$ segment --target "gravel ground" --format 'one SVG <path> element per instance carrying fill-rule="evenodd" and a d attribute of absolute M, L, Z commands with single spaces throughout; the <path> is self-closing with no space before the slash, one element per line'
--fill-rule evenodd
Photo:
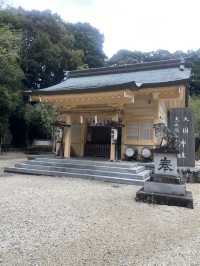
<path fill-rule="evenodd" d="M 26 265 L 47 265 L 80 266 L 84 265 L 99 266 L 115 265 L 119 266 L 134 265 L 200 265 L 200 185 L 196 184 L 188 185 L 188 189 L 193 192 L 194 200 L 194 210 L 178 207 L 160 206 L 134 202 L 135 193 L 140 188 L 136 186 L 121 185 L 78 179 L 23 175 L 1 174 L 0 181 L 0 265 Z M 16 160 L 0 160 L 1 167 L 13 164 Z M 17 161 L 23 160 L 20 157 Z"/>

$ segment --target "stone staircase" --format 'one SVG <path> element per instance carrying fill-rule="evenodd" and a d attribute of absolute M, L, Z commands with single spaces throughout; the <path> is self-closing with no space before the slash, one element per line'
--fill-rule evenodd
<path fill-rule="evenodd" d="M 35 156 L 34 159 L 28 160 L 22 163 L 15 164 L 15 167 L 8 167 L 3 170 L 6 172 L 25 174 L 42 175 L 48 176 L 67 177 L 74 177 L 81 178 L 92 179 L 110 182 L 119 183 L 139 185 L 143 185 L 146 180 L 149 179 L 150 174 L 150 170 L 146 170 L 144 166 L 141 166 L 136 163 L 126 162 L 116 162 L 102 161 L 79 159 L 57 159 L 52 157 L 46 158 L 42 156 Z"/>

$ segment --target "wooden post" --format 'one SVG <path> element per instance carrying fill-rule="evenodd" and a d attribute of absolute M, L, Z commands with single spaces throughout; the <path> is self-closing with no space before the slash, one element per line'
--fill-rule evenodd
<path fill-rule="evenodd" d="M 112 139 L 112 128 L 111 130 L 111 139 L 110 154 L 110 161 L 115 161 L 116 157 L 116 145 L 114 141 Z M 118 122 L 119 118 L 118 114 L 116 114 L 114 115 L 112 120 Z"/>
<path fill-rule="evenodd" d="M 115 152 L 116 146 L 115 148 L 116 145 L 112 143 L 111 142 L 110 153 L 110 161 L 114 161 L 115 159 Z"/>
<path fill-rule="evenodd" d="M 63 142 L 64 140 L 64 158 L 70 158 L 71 144 L 71 119 L 70 115 L 67 115 L 66 120 L 66 124 L 67 122 L 68 126 L 65 126 L 64 131 Z"/>
<path fill-rule="evenodd" d="M 83 157 L 84 155 L 85 144 L 86 132 L 86 123 L 84 120 L 82 125 L 81 123 L 81 129 L 80 133 L 81 131 L 80 142 L 81 147 L 80 152 L 80 156 Z"/>
<path fill-rule="evenodd" d="M 52 152 L 56 154 L 56 128 L 54 124 L 53 128 L 52 139 Z"/>
<path fill-rule="evenodd" d="M 64 129 L 64 139 L 63 137 L 64 143 L 64 158 L 70 158 L 71 142 L 71 126 L 66 126 Z"/>

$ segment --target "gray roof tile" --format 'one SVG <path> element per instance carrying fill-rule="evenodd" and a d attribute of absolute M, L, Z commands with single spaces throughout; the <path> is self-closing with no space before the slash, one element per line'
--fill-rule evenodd
<path fill-rule="evenodd" d="M 151 63 L 151 68 L 147 68 L 134 70 L 129 67 L 128 72 L 125 72 L 123 68 L 122 69 L 121 74 L 119 68 L 116 74 L 116 68 L 113 67 L 114 73 L 110 72 L 110 67 L 108 73 L 103 72 L 103 73 L 97 71 L 97 72 L 88 73 L 90 71 L 79 71 L 77 76 L 76 72 L 70 72 L 69 77 L 64 81 L 56 85 L 40 90 L 38 91 L 48 93 L 61 91 L 65 92 L 74 91 L 72 92 L 79 91 L 102 89 L 124 85 L 128 84 L 136 88 L 143 87 L 148 84 L 148 86 L 157 84 L 177 82 L 190 79 L 191 72 L 190 68 L 184 68 L 184 70 L 180 70 L 179 65 L 174 65 L 169 66 L 165 64 L 165 67 L 156 65 L 155 69 L 151 69 L 154 67 Z M 147 63 L 145 66 L 149 64 Z M 86 75 L 83 73 L 87 73 Z"/>

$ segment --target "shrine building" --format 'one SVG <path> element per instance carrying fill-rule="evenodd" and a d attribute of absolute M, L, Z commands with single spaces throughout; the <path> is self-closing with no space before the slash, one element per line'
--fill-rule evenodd
<path fill-rule="evenodd" d="M 31 99 L 35 102 L 47 102 L 57 107 L 59 112 L 58 121 L 64 125 L 63 141 L 64 145 L 64 157 L 69 158 L 70 156 L 85 157 L 103 157 L 112 160 L 125 158 L 127 151 L 133 151 L 133 155 L 137 153 L 141 157 L 144 149 L 152 151 L 158 143 L 153 130 L 153 124 L 163 122 L 166 124 L 168 120 L 168 113 L 170 109 L 180 107 L 186 107 L 188 103 L 188 93 L 191 70 L 187 67 L 179 60 L 168 60 L 166 61 L 161 61 L 128 65 L 106 67 L 72 71 L 68 72 L 64 81 L 56 85 L 43 89 L 36 90 L 31 92 Z"/>

